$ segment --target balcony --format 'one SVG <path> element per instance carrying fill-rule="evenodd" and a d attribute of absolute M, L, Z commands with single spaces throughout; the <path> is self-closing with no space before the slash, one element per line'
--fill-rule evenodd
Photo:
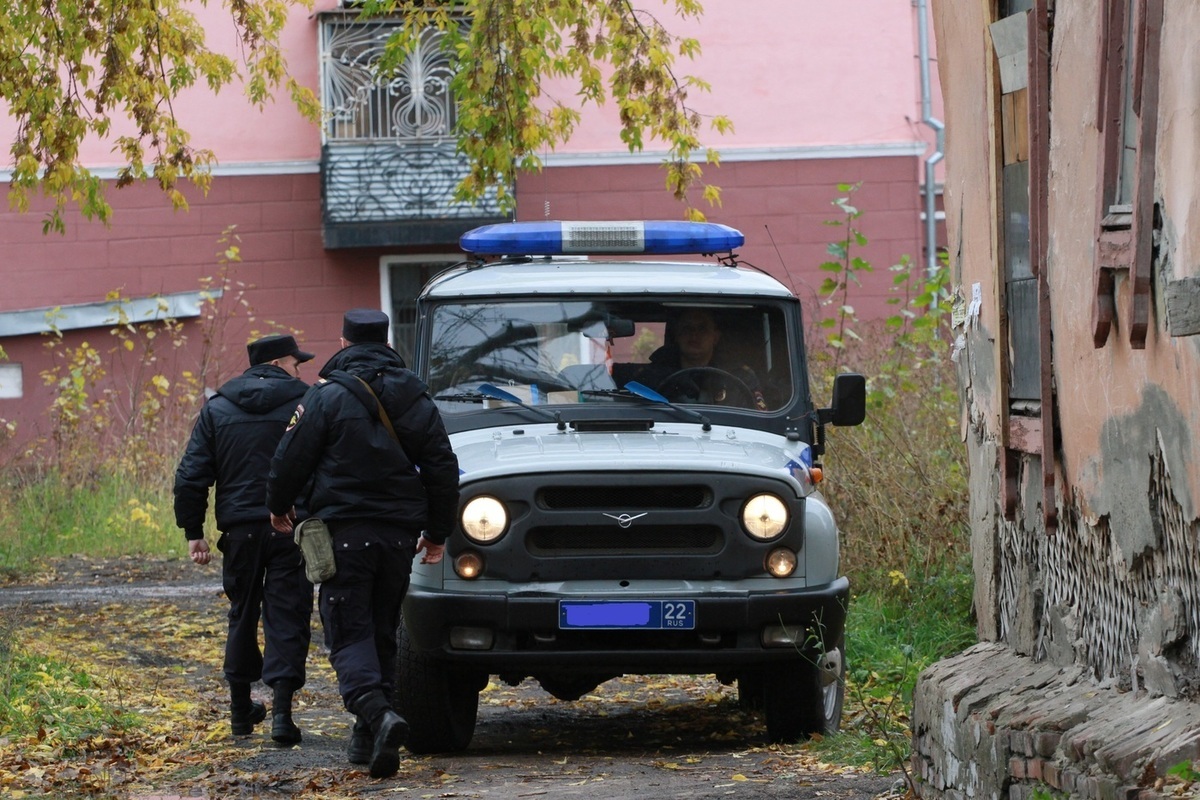
<path fill-rule="evenodd" d="M 400 28 L 398 19 L 358 20 L 356 14 L 343 12 L 321 15 L 321 75 L 324 121 L 321 166 L 324 244 L 327 249 L 399 246 L 433 248 L 456 245 L 459 235 L 474 227 L 504 220 L 494 191 L 474 205 L 454 201 L 454 189 L 469 170 L 465 159 L 456 152 L 455 103 L 450 89 L 451 67 L 441 44 L 444 34 L 432 29 L 424 32 L 414 52 L 393 76 L 384 77 L 378 65 L 387 39 Z"/>

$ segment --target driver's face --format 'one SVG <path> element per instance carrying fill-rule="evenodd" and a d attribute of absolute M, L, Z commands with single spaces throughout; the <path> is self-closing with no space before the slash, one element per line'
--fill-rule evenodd
<path fill-rule="evenodd" d="M 719 333 L 710 314 L 702 311 L 690 311 L 681 316 L 676 327 L 676 342 L 684 366 L 707 366 L 712 359 L 714 349 L 719 339 Z"/>

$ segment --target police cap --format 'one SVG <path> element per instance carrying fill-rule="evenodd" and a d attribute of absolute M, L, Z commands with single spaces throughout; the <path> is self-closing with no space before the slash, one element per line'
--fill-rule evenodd
<path fill-rule="evenodd" d="M 263 337 L 247 344 L 247 350 L 251 366 L 262 364 L 291 355 L 295 357 L 298 363 L 303 363 L 313 359 L 313 354 L 300 350 L 293 336 L 284 334 L 276 334 Z"/>
<path fill-rule="evenodd" d="M 343 324 L 342 337 L 351 343 L 372 342 L 386 343 L 389 323 L 389 317 L 381 311 L 370 309 L 352 309 L 345 312 Z"/>

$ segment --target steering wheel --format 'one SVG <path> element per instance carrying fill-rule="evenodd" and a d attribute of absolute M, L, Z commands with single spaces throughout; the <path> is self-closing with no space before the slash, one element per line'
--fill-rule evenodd
<path fill-rule="evenodd" d="M 712 398 L 708 401 L 717 404 L 753 408 L 755 404 L 754 394 L 744 381 L 722 369 L 710 366 L 686 368 L 674 372 L 659 383 L 658 391 L 673 402 L 697 402 L 701 398 L 692 396 L 689 392 L 700 387 L 698 380 L 707 376 L 715 379 L 711 390 Z"/>

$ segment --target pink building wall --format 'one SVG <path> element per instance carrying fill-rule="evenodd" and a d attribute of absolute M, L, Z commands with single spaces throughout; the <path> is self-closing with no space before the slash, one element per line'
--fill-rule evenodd
<path fill-rule="evenodd" d="M 882 313 L 886 268 L 905 254 L 921 258 L 920 167 L 928 133 L 921 124 L 914 9 L 888 0 L 861 0 L 817 5 L 775 0 L 709 0 L 703 20 L 675 29 L 697 35 L 705 49 L 701 61 L 678 64 L 679 73 L 701 75 L 713 84 L 713 93 L 695 95 L 697 110 L 731 116 L 735 133 L 706 142 L 722 152 L 722 167 L 707 169 L 705 178 L 723 187 L 723 206 L 703 209 L 711 219 L 740 227 L 748 236 L 742 257 L 792 285 L 815 316 L 826 245 L 838 232 L 823 223 L 836 215 L 832 202 L 838 182 L 864 182 L 856 198 L 871 245 L 862 254 L 881 271 L 855 302 L 861 314 Z M 390 307 L 384 258 L 414 256 L 455 259 L 453 245 L 437 253 L 384 249 L 327 250 L 323 247 L 320 195 L 320 129 L 300 116 L 285 97 L 260 110 L 250 107 L 237 86 L 213 96 L 195 89 L 175 106 L 196 147 L 214 150 L 219 160 L 209 195 L 187 190 L 191 211 L 176 213 L 152 185 L 108 189 L 115 214 L 111 228 L 69 217 L 65 236 L 41 234 L 42 213 L 0 210 L 0 315 L 61 305 L 100 304 L 111 290 L 132 298 L 199 290 L 201 278 L 216 273 L 220 235 L 232 225 L 240 238 L 241 262 L 234 270 L 257 317 L 234 334 L 220 379 L 243 369 L 245 337 L 273 329 L 268 322 L 297 332 L 321 362 L 336 349 L 342 311 L 353 306 Z M 545 157 L 546 169 L 518 179 L 518 219 L 559 218 L 681 218 L 683 210 L 664 190 L 660 145 L 650 142 L 646 153 L 628 154 L 616 135 L 610 108 L 588 108 L 574 139 Z M 37 375 L 48 364 L 42 335 L 0 336 L 11 366 L 20 365 L 23 391 L 19 397 L 0 397 L 0 419 L 16 420 L 27 435 L 45 426 L 45 409 L 54 396 Z M 305 9 L 296 9 L 284 37 L 289 66 L 304 85 L 318 88 L 318 21 Z M 212 46 L 234 50 L 233 29 L 220 6 L 195 6 L 209 28 Z M 85 157 L 102 177 L 116 175 L 109 143 L 90 142 Z M 68 332 L 68 342 L 105 340 L 107 329 Z M 15 129 L 12 119 L 0 115 L 0 139 L 10 142 Z M 8 165 L 0 158 L 0 179 L 6 179 Z M 320 0 L 316 11 L 333 7 L 331 0 Z M 319 365 L 310 365 L 305 377 L 314 378 Z"/>
<path fill-rule="evenodd" d="M 701 114 L 730 116 L 735 125 L 734 134 L 706 140 L 704 144 L 732 151 L 746 148 L 816 146 L 932 141 L 921 119 L 914 7 L 891 0 L 846 0 L 836 3 L 798 3 L 793 0 L 708 0 L 702 18 L 685 22 L 666 16 L 666 5 L 642 3 L 674 32 L 700 39 L 703 51 L 697 60 L 678 60 L 676 73 L 697 75 L 712 84 L 712 92 L 693 92 L 690 101 Z M 197 87 L 174 106 L 181 123 L 193 134 L 193 145 L 214 151 L 221 165 L 318 160 L 320 144 L 319 126 L 303 119 L 284 94 L 260 111 L 251 107 L 237 84 L 215 95 Z M 295 6 L 282 40 L 291 73 L 305 86 L 318 90 L 319 49 L 315 14 L 337 8 L 337 0 L 317 0 L 312 11 Z M 572 139 L 557 149 L 557 154 L 622 153 L 613 103 L 603 107 L 583 106 L 583 119 Z M 219 4 L 195 5 L 193 12 L 206 25 L 212 50 L 237 52 L 236 37 L 227 11 Z M 110 143 L 92 141 L 82 151 L 87 164 L 98 167 L 118 165 Z M 567 103 L 575 94 L 571 84 L 550 82 L 545 92 Z M 7 115 L 0 116 L 0 141 L 10 142 L 16 125 Z M 941 115 L 940 94 L 935 80 L 935 115 Z M 129 131 L 114 125 L 114 136 Z M 649 142 L 647 151 L 662 149 Z"/>

